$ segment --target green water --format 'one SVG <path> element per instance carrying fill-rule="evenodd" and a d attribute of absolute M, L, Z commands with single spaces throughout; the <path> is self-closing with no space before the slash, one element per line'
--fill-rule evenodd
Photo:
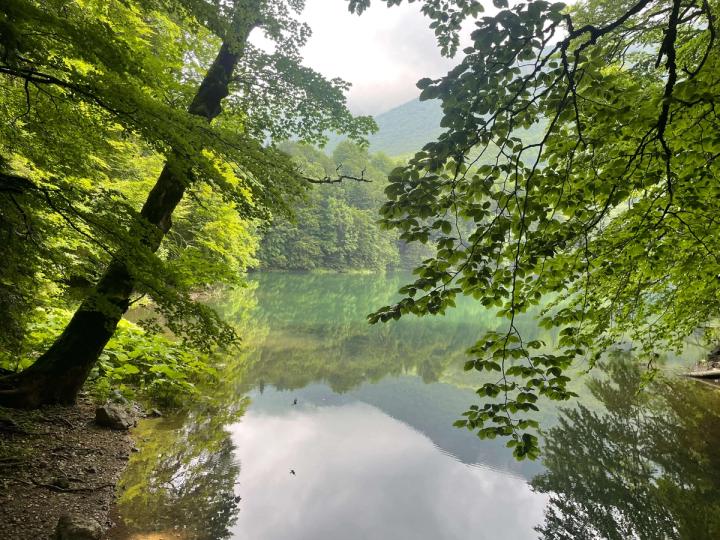
<path fill-rule="evenodd" d="M 164 538 L 289 540 L 314 539 L 419 539 L 642 538 L 702 538 L 717 531 L 712 523 L 689 534 L 680 530 L 684 514 L 650 488 L 642 490 L 635 483 L 654 485 L 663 477 L 656 458 L 635 459 L 646 476 L 621 468 L 615 484 L 600 481 L 599 467 L 608 472 L 640 443 L 618 433 L 615 443 L 601 420 L 612 396 L 575 384 L 588 416 L 559 422 L 557 406 L 543 406 L 543 426 L 559 426 L 548 437 L 548 446 L 575 438 L 571 453 L 560 443 L 556 454 L 548 454 L 549 470 L 539 462 L 515 462 L 501 441 L 483 441 L 451 424 L 475 399 L 473 389 L 482 379 L 463 371 L 464 351 L 485 330 L 503 323 L 474 302 L 464 302 L 444 317 L 413 319 L 369 328 L 363 317 L 389 301 L 407 276 L 370 276 L 265 274 L 253 276 L 252 286 L 213 301 L 245 337 L 243 351 L 220 367 L 222 377 L 207 399 L 182 416 L 142 422 L 135 435 L 140 447 L 123 479 L 117 527 L 111 538 L 154 539 Z M 705 436 L 720 444 L 720 422 L 715 425 L 713 390 L 672 386 L 662 396 L 703 397 L 694 410 L 705 426 Z M 613 405 L 612 425 L 626 425 L 636 434 L 637 409 Z M 703 493 L 694 499 L 714 503 L 706 488 L 683 478 L 675 495 Z M 696 460 L 703 448 L 664 460 L 681 467 Z M 716 455 L 703 456 L 705 469 L 693 472 L 697 478 L 710 475 L 719 462 Z M 642 509 L 625 510 L 627 501 L 640 495 L 652 518 L 644 519 Z M 631 376 L 615 381 L 628 387 L 618 395 L 639 395 Z M 596 476 L 573 478 L 580 460 Z M 663 402 L 651 416 L 671 417 L 672 406 Z M 603 490 L 598 504 L 591 485 L 578 495 L 574 487 L 590 483 Z M 689 429 L 674 431 L 666 437 L 687 438 Z M 526 319 L 524 331 L 533 335 L 531 322 Z M 694 360 L 691 352 L 674 365 Z M 553 334 L 539 336 L 552 345 Z"/>

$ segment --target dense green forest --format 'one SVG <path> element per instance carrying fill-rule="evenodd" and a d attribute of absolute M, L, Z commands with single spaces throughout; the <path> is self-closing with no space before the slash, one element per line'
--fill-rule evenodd
<path fill-rule="evenodd" d="M 7 239 L 2 245 L 2 355 L 13 370 L 28 369 L 5 376 L 0 384 L 1 403 L 33 407 L 45 402 L 73 402 L 130 305 L 142 297 L 153 298 L 154 321 L 146 321 L 145 328 L 161 325 L 205 351 L 237 339 L 233 329 L 208 308 L 191 297 L 202 286 L 239 283 L 256 247 L 255 226 L 274 215 L 286 214 L 314 179 L 302 178 L 291 158 L 274 145 L 264 146 L 265 137 L 323 143 L 326 131 L 342 131 L 359 140 L 375 126 L 370 118 L 354 118 L 345 107 L 345 81 L 327 79 L 299 64 L 299 50 L 308 37 L 307 28 L 293 16 L 302 6 L 256 1 L 236 6 L 195 2 L 81 3 L 14 1 L 3 4 L 2 33 L 3 121 L 0 154 L 2 189 L 2 225 Z M 51 346 L 27 351 L 27 330 L 52 307 L 75 311 Z M 270 40 L 283 45 L 274 52 L 265 52 L 247 42 L 256 27 Z"/>
<path fill-rule="evenodd" d="M 314 176 L 330 178 L 340 172 L 362 178 L 368 181 L 344 183 L 311 190 L 303 201 L 294 207 L 292 218 L 275 220 L 261 232 L 260 248 L 258 252 L 259 268 L 278 270 L 385 271 L 395 269 L 411 269 L 430 254 L 430 250 L 401 241 L 396 233 L 382 230 L 378 222 L 378 211 L 384 200 L 384 190 L 387 186 L 387 175 L 398 164 L 382 153 L 370 155 L 366 149 L 345 141 L 338 144 L 330 157 L 311 147 L 288 143 L 281 148 L 293 156 L 301 169 Z"/>
<path fill-rule="evenodd" d="M 292 394 L 322 383 L 331 397 L 397 378 L 464 392 L 453 425 L 473 440 L 495 439 L 510 460 L 545 458 L 546 471 L 531 484 L 536 494 L 547 494 L 543 524 L 534 529 L 545 538 L 717 538 L 717 395 L 660 375 L 665 360 L 682 356 L 688 370 L 693 347 L 705 357 L 720 338 L 720 274 L 718 204 L 720 197 L 720 42 L 717 25 L 720 0 L 580 0 L 566 4 L 537 0 L 336 0 L 348 18 L 413 8 L 447 73 L 416 82 L 417 98 L 376 117 L 356 115 L 349 81 L 307 66 L 312 25 L 305 20 L 305 0 L 3 0 L 0 6 L 0 466 L 23 476 L 0 477 L 0 507 L 23 497 L 5 497 L 5 486 L 87 495 L 115 485 L 77 480 L 95 467 L 41 479 L 50 463 L 30 448 L 44 436 L 68 440 L 95 423 L 63 417 L 87 409 L 162 407 L 172 430 L 149 443 L 123 499 L 139 515 L 154 498 L 162 503 L 152 519 L 164 532 L 189 515 L 197 538 L 228 538 L 239 515 L 232 427 L 252 414 L 247 393 L 273 393 L 284 409 L 273 435 L 291 418 L 297 430 L 348 427 L 373 417 L 407 439 L 402 464 L 420 447 L 429 464 L 442 453 L 428 437 L 389 414 L 358 405 L 353 415 L 312 423 L 333 407 L 300 404 Z M 255 486 L 310 488 L 291 463 L 283 462 L 282 478 L 274 469 Z M 464 466 L 484 463 L 481 450 L 468 457 L 448 488 L 454 494 L 460 478 L 492 474 Z M 319 499 L 308 492 L 292 492 L 291 507 L 277 510 L 278 490 L 272 494 L 272 514 L 300 515 L 296 503 Z M 39 445 L 72 466 L 83 452 L 61 443 Z M 714 349 L 699 376 L 720 378 L 720 348 Z M 386 55 L 405 62 L 414 42 L 402 39 Z M 599 365 L 608 372 L 581 389 L 578 377 Z M 398 25 L 378 28 L 377 40 L 397 38 Z M 347 458 L 331 437 L 324 438 L 332 458 Z M 512 496 L 530 500 L 526 478 Z M 555 407 L 580 396 L 585 401 L 573 410 Z M 440 415 L 413 410 L 425 426 Z M 400 480 L 412 486 L 424 461 Z M 365 447 L 370 463 L 382 453 Z M 399 439 L 387 436 L 387 453 Z M 106 447 L 96 455 L 115 460 Z M 409 395 L 401 408 L 414 409 Z"/>

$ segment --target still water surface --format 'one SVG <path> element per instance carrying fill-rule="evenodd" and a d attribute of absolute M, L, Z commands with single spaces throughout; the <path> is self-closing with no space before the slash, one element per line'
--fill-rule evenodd
<path fill-rule="evenodd" d="M 389 302 L 404 277 L 259 274 L 248 290 L 226 296 L 217 305 L 246 338 L 242 353 L 230 360 L 210 398 L 183 415 L 144 422 L 135 433 L 141 451 L 132 457 L 118 506 L 120 525 L 111 537 L 140 540 L 165 538 L 281 540 L 388 539 L 675 538 L 716 538 L 718 518 L 696 518 L 697 510 L 717 514 L 720 482 L 720 401 L 715 392 L 675 381 L 664 383 L 663 392 L 640 390 L 639 373 L 625 362 L 591 390 L 579 383 L 582 407 L 562 417 L 555 406 L 543 407 L 542 426 L 555 427 L 548 436 L 547 469 L 539 462 L 515 462 L 501 441 L 483 441 L 451 424 L 474 400 L 478 375 L 463 372 L 464 352 L 484 329 L 496 327 L 502 322 L 470 301 L 443 317 L 407 320 L 368 328 L 363 315 Z M 645 391 L 663 398 L 629 399 Z M 690 423 L 680 406 L 694 412 Z M 697 509 L 686 506 L 691 497 Z M 552 334 L 541 337 L 552 344 Z M 661 427 L 652 423 L 662 416 Z"/>

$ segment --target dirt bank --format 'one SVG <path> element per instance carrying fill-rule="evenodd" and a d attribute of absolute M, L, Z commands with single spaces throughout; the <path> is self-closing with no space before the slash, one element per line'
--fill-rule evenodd
<path fill-rule="evenodd" d="M 113 502 L 115 485 L 128 460 L 133 444 L 128 432 L 110 430 L 98 427 L 93 423 L 95 406 L 89 399 L 83 397 L 75 407 L 46 407 L 38 411 L 22 411 L 0 408 L 0 538 L 10 540 L 43 540 L 51 538 L 59 518 L 65 512 L 93 518 L 105 528 L 111 525 L 108 515 Z"/>

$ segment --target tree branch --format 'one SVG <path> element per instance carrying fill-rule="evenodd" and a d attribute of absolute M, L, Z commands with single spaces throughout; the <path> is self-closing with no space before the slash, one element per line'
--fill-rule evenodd
<path fill-rule="evenodd" d="M 360 177 L 350 175 L 340 174 L 341 164 L 336 169 L 337 177 L 333 178 L 328 176 L 318 179 L 305 176 L 300 176 L 301 179 L 313 184 L 329 184 L 340 183 L 346 180 L 350 180 L 360 182 L 364 182 L 369 183 L 373 181 L 365 178 L 365 168 L 361 173 Z"/>

